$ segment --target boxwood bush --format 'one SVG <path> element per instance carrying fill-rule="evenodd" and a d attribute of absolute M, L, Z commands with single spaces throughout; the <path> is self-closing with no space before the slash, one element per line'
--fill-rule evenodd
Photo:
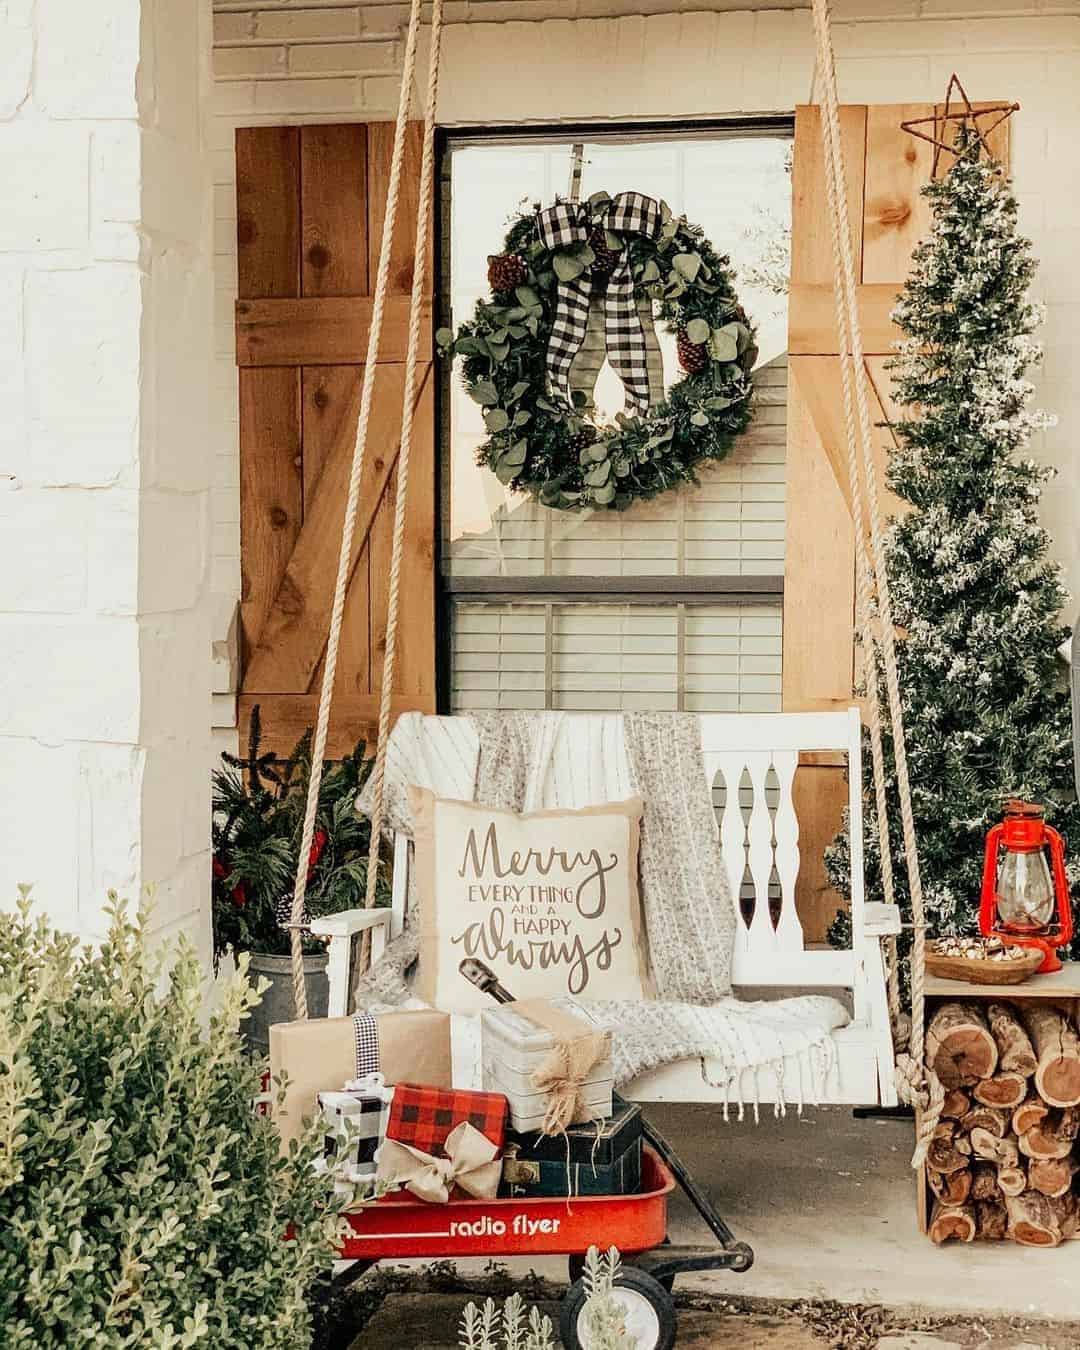
<path fill-rule="evenodd" d="M 338 1222 L 330 1207 L 330 1182 L 312 1173 L 313 1140 L 282 1156 L 274 1123 L 253 1114 L 252 1101 L 260 1086 L 260 1066 L 246 1058 L 235 1030 L 258 996 L 240 972 L 208 1015 L 201 966 L 189 945 L 148 953 L 145 912 L 134 923 L 112 896 L 108 939 L 98 949 L 85 946 L 34 916 L 25 892 L 13 912 L 0 914 L 0 1345 L 15 1347 L 192 1347 L 296 1350 L 311 1343 L 310 1292 L 329 1266 Z"/>

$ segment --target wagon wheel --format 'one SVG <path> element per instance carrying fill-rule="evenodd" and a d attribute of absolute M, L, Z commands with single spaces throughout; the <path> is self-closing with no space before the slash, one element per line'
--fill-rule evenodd
<path fill-rule="evenodd" d="M 568 1283 L 572 1285 L 579 1280 L 583 1278 L 585 1270 L 585 1256 L 580 1253 L 570 1253 L 567 1258 L 568 1268 Z M 667 1293 L 672 1294 L 675 1274 L 669 1274 L 661 1277 L 653 1276 L 656 1280 Z M 664 1237 L 662 1246 L 670 1245 L 670 1237 Z M 632 1264 L 634 1257 L 623 1257 L 624 1262 Z"/>
<path fill-rule="evenodd" d="M 648 1273 L 630 1266 L 620 1268 L 614 1282 L 613 1297 L 624 1316 L 626 1335 L 625 1344 L 633 1350 L 673 1350 L 676 1333 L 676 1313 L 671 1295 Z M 560 1314 L 560 1334 L 565 1350 L 594 1350 L 592 1337 L 580 1321 L 588 1298 L 584 1279 L 577 1279 L 563 1298 Z"/>

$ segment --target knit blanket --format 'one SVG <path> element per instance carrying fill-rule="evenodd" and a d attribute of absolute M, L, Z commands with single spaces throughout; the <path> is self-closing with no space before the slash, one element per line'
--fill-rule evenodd
<path fill-rule="evenodd" d="M 849 1020 L 845 1008 L 834 998 L 812 995 L 767 1002 L 743 1002 L 731 996 L 730 971 L 736 918 L 717 839 L 711 794 L 705 775 L 697 718 L 689 714 L 628 713 L 573 716 L 556 713 L 512 713 L 448 719 L 409 714 L 400 717 L 388 744 L 384 794 L 386 831 L 413 834 L 407 787 L 415 783 L 441 795 L 519 811 L 583 807 L 640 795 L 644 801 L 640 854 L 641 892 L 658 1003 L 617 1002 L 592 1005 L 612 1031 L 616 1083 L 622 1087 L 651 1069 L 682 1058 L 700 1058 L 704 1076 L 734 1102 L 757 1101 L 762 1072 L 773 1076 L 768 1091 L 782 1111 L 785 1101 L 819 1100 L 835 1062 L 831 1033 Z M 354 1005 L 397 1004 L 409 997 L 408 974 L 417 956 L 416 894 L 410 889 L 405 932 L 389 944 L 377 966 L 354 985 Z M 358 809 L 371 814 L 370 786 L 358 802 Z"/>

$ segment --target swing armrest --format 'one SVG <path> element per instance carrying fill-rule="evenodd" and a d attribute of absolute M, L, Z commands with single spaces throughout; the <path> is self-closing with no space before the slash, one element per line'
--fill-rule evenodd
<path fill-rule="evenodd" d="M 389 907 L 373 907 L 348 910 L 313 920 L 310 926 L 311 932 L 314 936 L 332 939 L 350 937 L 369 929 L 373 930 L 390 922 L 393 913 Z"/>
<path fill-rule="evenodd" d="M 353 909 L 314 920 L 311 924 L 312 935 L 329 940 L 328 983 L 328 1017 L 346 1016 L 348 1008 L 350 964 L 354 935 L 370 930 L 372 935 L 371 958 L 373 962 L 381 957 L 390 934 L 391 909 L 387 907 Z"/>

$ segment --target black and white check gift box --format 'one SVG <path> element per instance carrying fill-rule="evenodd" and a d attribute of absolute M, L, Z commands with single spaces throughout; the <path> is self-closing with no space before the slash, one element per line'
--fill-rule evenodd
<path fill-rule="evenodd" d="M 381 1139 L 385 1134 L 393 1088 L 385 1086 L 384 1075 L 376 1072 L 349 1082 L 339 1091 L 326 1091 L 318 1093 L 318 1102 L 325 1129 L 325 1154 L 328 1166 L 341 1181 L 354 1182 L 375 1176 L 375 1155 Z"/>

